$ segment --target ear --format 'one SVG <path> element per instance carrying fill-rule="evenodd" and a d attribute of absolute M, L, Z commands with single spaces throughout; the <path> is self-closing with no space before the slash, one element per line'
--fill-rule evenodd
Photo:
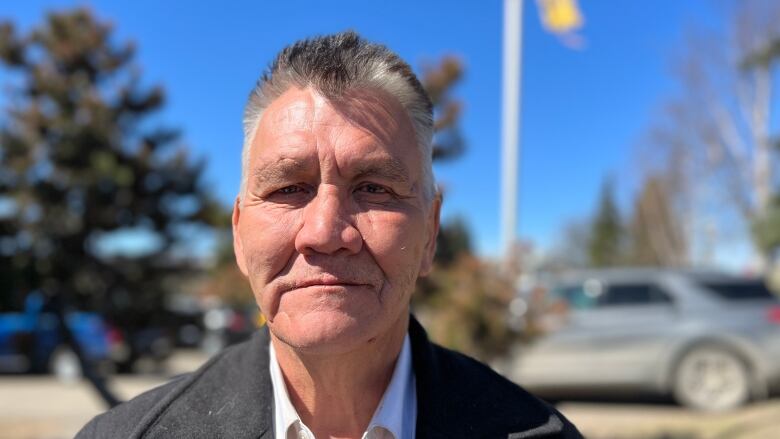
<path fill-rule="evenodd" d="M 437 191 L 429 211 L 428 217 L 426 222 L 427 238 L 425 245 L 423 257 L 421 261 L 419 276 L 422 277 L 427 276 L 431 271 L 433 267 L 433 262 L 436 250 L 436 244 L 440 223 L 440 213 L 442 202 L 441 193 Z"/>
<path fill-rule="evenodd" d="M 240 197 L 236 197 L 233 209 L 232 218 L 232 228 L 234 252 L 239 270 L 246 276 L 248 276 L 247 266 L 239 231 L 239 223 L 241 212 L 241 206 Z"/>

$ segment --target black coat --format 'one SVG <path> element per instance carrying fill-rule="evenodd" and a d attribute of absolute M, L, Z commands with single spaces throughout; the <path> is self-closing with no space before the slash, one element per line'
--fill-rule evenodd
<path fill-rule="evenodd" d="M 77 434 L 77 439 L 100 438 L 274 438 L 273 394 L 269 370 L 269 331 L 263 328 L 248 341 L 227 349 L 213 358 L 197 370 L 138 396 L 93 419 Z M 510 438 L 582 438 L 575 427 L 557 411 L 474 359 L 430 343 L 422 327 L 412 317 L 409 329 L 417 399 L 416 438 Z"/>

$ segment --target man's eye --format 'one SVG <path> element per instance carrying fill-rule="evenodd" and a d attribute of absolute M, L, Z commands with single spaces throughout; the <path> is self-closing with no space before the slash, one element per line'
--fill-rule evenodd
<path fill-rule="evenodd" d="M 358 191 L 371 194 L 381 194 L 390 193 L 387 189 L 379 185 L 373 184 L 366 184 L 359 187 Z"/>
<path fill-rule="evenodd" d="M 276 194 L 287 195 L 303 192 L 303 190 L 301 187 L 292 185 L 293 186 L 289 186 L 276 190 L 275 192 Z"/>

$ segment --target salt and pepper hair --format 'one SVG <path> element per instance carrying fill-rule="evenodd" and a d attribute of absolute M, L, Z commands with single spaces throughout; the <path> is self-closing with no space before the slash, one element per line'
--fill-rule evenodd
<path fill-rule="evenodd" d="M 349 91 L 359 89 L 377 89 L 385 92 L 397 99 L 407 113 L 414 128 L 422 162 L 422 195 L 428 205 L 435 197 L 435 184 L 431 167 L 433 127 L 432 102 L 408 64 L 397 55 L 384 46 L 368 42 L 353 31 L 339 33 L 298 41 L 282 50 L 251 92 L 245 108 L 243 120 L 244 140 L 242 155 L 242 174 L 240 196 L 242 202 L 247 186 L 250 150 L 260 120 L 266 108 L 291 87 L 304 88 L 310 87 L 327 98 L 341 98 Z"/>

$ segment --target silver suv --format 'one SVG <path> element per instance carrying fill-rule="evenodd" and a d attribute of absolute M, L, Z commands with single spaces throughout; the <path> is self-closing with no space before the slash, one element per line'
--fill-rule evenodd
<path fill-rule="evenodd" d="M 574 273 L 554 278 L 552 296 L 565 302 L 567 311 L 560 314 L 554 329 L 539 339 L 521 354 L 515 369 L 518 382 L 543 396 L 562 397 L 576 391 L 601 392 L 653 392 L 671 395 L 684 405 L 704 410 L 724 410 L 740 406 L 752 398 L 764 397 L 780 384 L 780 300 L 769 291 L 761 280 L 729 276 L 722 273 L 641 269 L 615 269 Z"/>

